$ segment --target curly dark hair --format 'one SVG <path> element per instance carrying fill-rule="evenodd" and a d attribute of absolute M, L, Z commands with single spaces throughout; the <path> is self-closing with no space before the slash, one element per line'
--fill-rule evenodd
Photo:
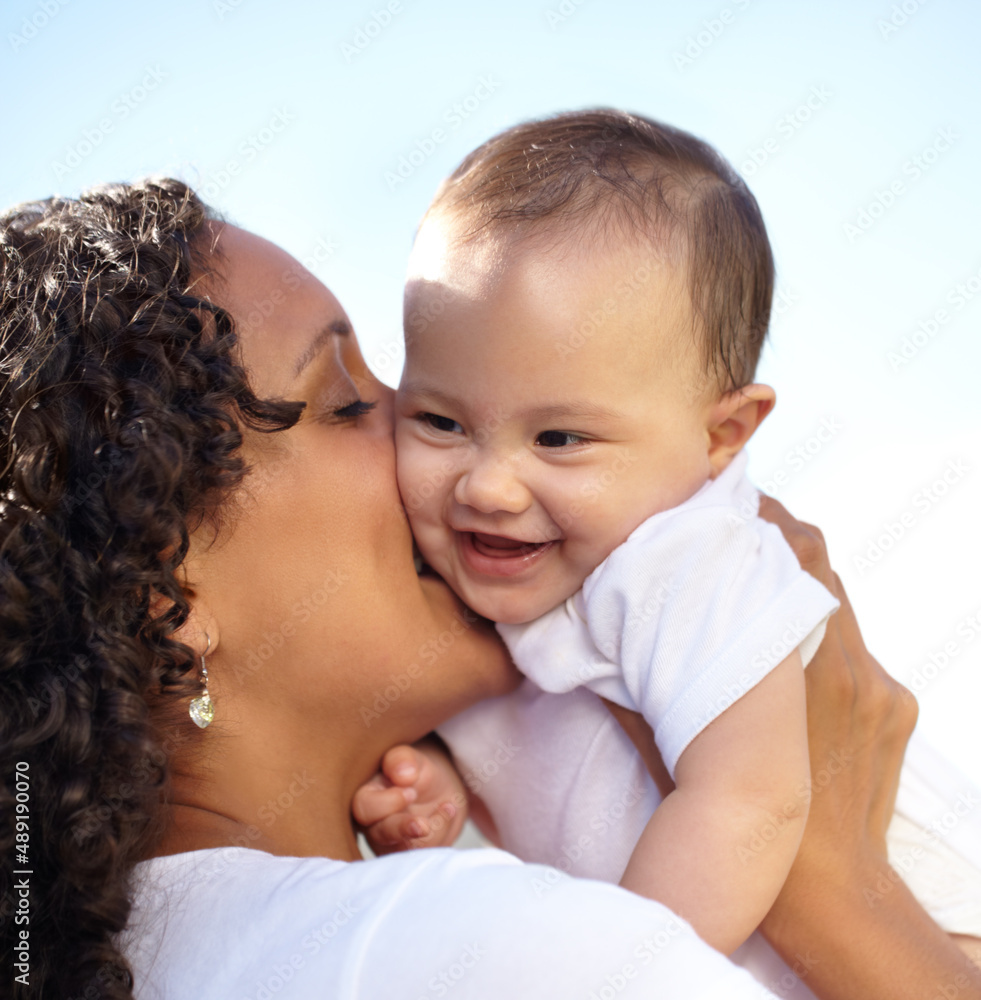
<path fill-rule="evenodd" d="M 295 425 L 304 404 L 257 399 L 236 359 L 233 318 L 193 291 L 195 281 L 216 271 L 207 220 L 215 218 L 187 185 L 168 178 L 96 187 L 73 200 L 64 197 L 23 204 L 0 216 L 0 973 L 18 998 L 132 998 L 133 976 L 115 937 L 127 926 L 132 866 L 152 847 L 169 779 L 164 732 L 158 710 L 200 692 L 192 651 L 173 636 L 190 615 L 178 570 L 188 550 L 189 536 L 206 519 L 213 517 L 247 471 L 239 451 L 244 430 L 275 431 Z M 29 947 L 29 976 L 16 963 Z M 29 869 L 29 879 L 13 876 L 14 870 Z"/>

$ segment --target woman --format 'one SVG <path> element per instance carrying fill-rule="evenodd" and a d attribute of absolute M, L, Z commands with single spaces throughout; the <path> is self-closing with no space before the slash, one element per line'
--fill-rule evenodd
<path fill-rule="evenodd" d="M 609 995 L 760 995 L 759 986 L 712 953 L 664 908 L 609 886 L 570 880 L 538 892 L 542 870 L 491 852 L 417 852 L 360 863 L 348 806 L 390 745 L 417 740 L 464 706 L 511 689 L 518 680 L 486 625 L 474 620 L 438 580 L 415 576 L 409 536 L 395 486 L 388 392 L 370 376 L 341 306 L 328 290 L 278 247 L 211 218 L 184 185 L 165 179 L 16 209 L 2 223 L 0 571 L 4 879 L 16 870 L 16 908 L 3 922 L 4 973 L 19 996 L 125 997 L 138 996 L 443 996 L 455 997 Z M 809 672 L 813 761 L 844 745 L 856 747 L 855 764 L 817 800 L 798 863 L 766 927 L 780 953 L 819 955 L 809 980 L 821 997 L 923 995 L 955 982 L 959 997 L 981 997 L 981 979 L 899 885 L 872 918 L 859 889 L 885 866 L 884 831 L 914 710 L 866 652 L 846 603 Z M 775 511 L 806 565 L 834 586 L 820 537 Z"/>

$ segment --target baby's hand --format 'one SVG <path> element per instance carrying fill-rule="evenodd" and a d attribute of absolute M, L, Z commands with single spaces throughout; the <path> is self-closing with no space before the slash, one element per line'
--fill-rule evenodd
<path fill-rule="evenodd" d="M 445 751 L 435 739 L 428 738 L 412 746 L 398 745 L 385 754 L 378 773 L 358 789 L 353 798 L 352 809 L 355 820 L 360 824 L 373 851 L 379 855 L 419 847 L 452 846 L 461 830 L 467 814 L 467 798 L 462 780 Z"/>

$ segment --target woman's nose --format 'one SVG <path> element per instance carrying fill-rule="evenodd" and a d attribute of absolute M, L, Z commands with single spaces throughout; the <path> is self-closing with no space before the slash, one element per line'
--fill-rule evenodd
<path fill-rule="evenodd" d="M 498 512 L 521 513 L 530 506 L 532 499 L 531 493 L 523 483 L 508 460 L 499 456 L 488 456 L 477 461 L 458 478 L 454 491 L 454 499 L 459 503 L 488 514 Z"/>

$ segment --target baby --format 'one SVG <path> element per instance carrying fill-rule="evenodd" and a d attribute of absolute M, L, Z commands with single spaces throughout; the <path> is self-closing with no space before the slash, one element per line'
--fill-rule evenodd
<path fill-rule="evenodd" d="M 751 381 L 768 324 L 773 282 L 772 256 L 757 203 L 744 184 L 716 151 L 687 133 L 618 111 L 565 114 L 509 129 L 474 151 L 442 186 L 421 225 L 411 257 L 406 295 L 406 364 L 395 407 L 400 491 L 422 556 L 476 612 L 496 622 L 520 670 L 545 692 L 564 693 L 584 686 L 622 710 L 643 714 L 675 786 L 648 818 L 620 884 L 671 906 L 714 947 L 729 954 L 753 931 L 774 901 L 794 859 L 807 814 L 809 780 L 803 670 L 838 603 L 798 563 L 777 529 L 757 517 L 758 496 L 745 477 L 744 446 L 775 403 L 773 389 Z M 744 848 L 764 826 L 780 831 L 757 853 Z"/>

